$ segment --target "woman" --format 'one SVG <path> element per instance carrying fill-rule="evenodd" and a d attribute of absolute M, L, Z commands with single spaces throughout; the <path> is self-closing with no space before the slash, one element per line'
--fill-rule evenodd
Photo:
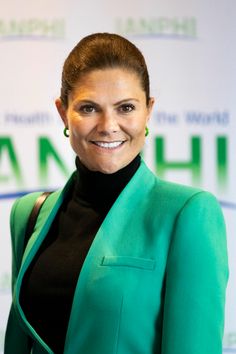
<path fill-rule="evenodd" d="M 149 93 L 149 78 L 144 58 L 138 49 L 126 39 L 114 34 L 100 33 L 83 38 L 68 56 L 63 67 L 61 95 L 56 101 L 56 106 L 65 126 L 65 132 L 76 155 L 76 170 L 63 189 L 51 194 L 43 205 L 34 230 L 21 261 L 22 247 L 27 220 L 38 193 L 31 194 L 22 198 L 15 203 L 11 215 L 11 225 L 13 249 L 13 304 L 9 318 L 5 343 L 5 354 L 49 353 L 80 354 L 220 354 L 222 350 L 225 292 L 228 274 L 225 229 L 222 213 L 216 200 L 210 193 L 160 180 L 149 170 L 139 155 L 148 131 L 147 126 L 154 102 Z"/>

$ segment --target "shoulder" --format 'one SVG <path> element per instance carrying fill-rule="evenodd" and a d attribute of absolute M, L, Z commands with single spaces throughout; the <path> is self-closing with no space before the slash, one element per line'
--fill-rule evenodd
<path fill-rule="evenodd" d="M 164 206 L 165 203 L 168 203 L 168 205 L 173 205 L 181 207 L 187 200 L 200 193 L 205 192 L 199 188 L 194 187 L 176 183 L 161 179 L 151 171 L 143 161 L 142 162 L 140 168 L 141 179 L 146 186 L 149 190 L 149 195 L 153 202 L 157 202 L 159 206 L 160 204 Z"/>
<path fill-rule="evenodd" d="M 149 185 L 149 191 L 147 201 L 152 207 L 152 209 L 155 214 L 158 210 L 163 214 L 168 215 L 174 217 L 174 218 L 184 213 L 185 209 L 199 212 L 202 210 L 207 210 L 207 209 L 213 213 L 215 212 L 221 215 L 221 208 L 219 203 L 216 197 L 211 193 L 202 189 L 167 181 L 161 179 L 157 176 L 143 163 L 141 167 L 144 171 L 146 181 L 144 182 Z"/>
<path fill-rule="evenodd" d="M 20 215 L 21 219 L 29 218 L 28 217 L 37 199 L 44 191 L 37 191 L 35 192 L 29 193 L 15 200 L 15 201 L 11 209 L 11 220 L 16 218 Z M 73 182 L 73 180 L 74 172 L 72 175 L 66 183 L 64 187 L 56 190 L 52 190 L 50 196 L 46 199 L 49 199 L 47 203 L 51 205 L 57 201 L 60 196 L 63 198 L 68 192 Z"/>
<path fill-rule="evenodd" d="M 29 215 L 32 209 L 35 202 L 42 192 L 34 192 L 25 195 L 15 200 L 15 201 L 11 209 L 11 213 L 10 218 L 11 226 L 15 226 L 11 224 L 16 221 L 16 220 L 20 222 L 23 221 L 28 218 Z"/>
<path fill-rule="evenodd" d="M 213 205 L 219 205 L 216 197 L 210 192 L 202 189 L 180 184 L 175 183 L 161 180 L 157 178 L 157 181 L 155 189 L 155 194 L 162 200 L 167 200 L 170 206 L 170 204 L 176 207 L 182 209 L 191 205 L 197 205 L 198 207 L 202 204 L 207 206 L 208 204 L 212 206 Z"/>

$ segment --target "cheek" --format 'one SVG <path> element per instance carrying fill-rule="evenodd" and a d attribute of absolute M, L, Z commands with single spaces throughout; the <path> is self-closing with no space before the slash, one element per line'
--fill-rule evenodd
<path fill-rule="evenodd" d="M 75 138 L 77 137 L 81 138 L 86 136 L 90 130 L 90 129 L 89 125 L 85 121 L 80 118 L 76 117 L 72 117 L 69 122 L 69 127 L 71 132 L 71 136 L 75 137 Z"/>
<path fill-rule="evenodd" d="M 83 136 L 83 132 L 80 127 L 76 126 L 72 126 L 71 129 L 71 138 L 81 138 L 79 137 Z"/>
<path fill-rule="evenodd" d="M 146 119 L 142 117 L 135 117 L 130 121 L 128 122 L 127 127 L 128 130 L 133 137 L 136 138 L 142 137 L 144 134 L 146 123 Z"/>

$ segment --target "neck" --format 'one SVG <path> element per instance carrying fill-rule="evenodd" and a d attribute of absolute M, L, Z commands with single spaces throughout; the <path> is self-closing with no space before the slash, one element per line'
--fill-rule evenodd
<path fill-rule="evenodd" d="M 75 200 L 88 204 L 92 207 L 97 211 L 103 213 L 107 213 L 110 208 L 120 193 L 124 188 L 132 177 L 140 165 L 140 155 L 137 155 L 128 165 L 116 172 L 111 174 L 103 174 L 105 173 L 91 171 L 84 166 L 81 162 L 77 156 L 76 161 L 77 173 L 76 184 L 74 194 Z"/>

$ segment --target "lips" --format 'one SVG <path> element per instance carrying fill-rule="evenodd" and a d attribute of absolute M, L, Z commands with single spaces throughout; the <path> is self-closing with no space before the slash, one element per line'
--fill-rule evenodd
<path fill-rule="evenodd" d="M 123 141 L 115 141 L 111 142 L 97 141 L 93 141 L 91 142 L 97 146 L 102 147 L 100 148 L 112 149 L 116 148 L 120 146 L 125 142 Z"/>

